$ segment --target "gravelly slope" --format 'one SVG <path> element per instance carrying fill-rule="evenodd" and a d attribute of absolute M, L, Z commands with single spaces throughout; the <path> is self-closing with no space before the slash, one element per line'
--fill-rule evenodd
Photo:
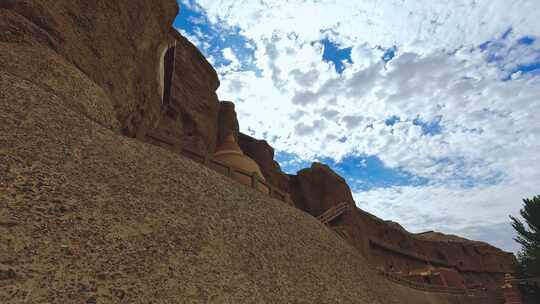
<path fill-rule="evenodd" d="M 0 72 L 0 217 L 0 303 L 92 303 L 94 299 L 99 303 L 424 303 L 425 296 L 412 290 L 400 291 L 371 272 L 364 258 L 312 217 L 241 185 L 182 157 L 153 146 L 122 137 L 63 106 L 59 98 L 31 83 L 4 72 Z M 440 300 L 446 296 L 430 296 Z M 447 299 L 440 303 L 453 303 Z"/>
<path fill-rule="evenodd" d="M 0 303 L 85 303 L 95 298 L 100 303 L 143 303 L 174 303 L 195 302 L 206 303 L 392 303 L 378 292 L 385 288 L 367 268 L 364 259 L 345 243 L 310 216 L 225 178 L 195 163 L 159 148 L 122 137 L 63 106 L 58 97 L 29 82 L 5 72 L 0 72 L 0 171 L 0 270 L 4 279 L 0 281 Z"/>
<path fill-rule="evenodd" d="M 58 97 L 32 83 L 5 72 L 0 72 L 0 215 L 0 303 L 97 303 L 159 303 L 434 303 L 433 298 L 445 303 L 458 303 L 445 296 L 433 295 L 428 298 L 420 292 L 396 287 L 372 273 L 363 257 L 312 217 L 232 181 L 196 163 L 157 147 L 120 136 L 85 117 L 66 108 Z"/>

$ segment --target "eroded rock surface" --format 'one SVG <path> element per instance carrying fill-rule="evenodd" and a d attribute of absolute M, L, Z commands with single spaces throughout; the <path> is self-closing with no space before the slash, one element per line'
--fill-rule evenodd
<path fill-rule="evenodd" d="M 0 171 L 0 245 L 0 303 L 260 303 L 459 304 L 492 304 L 488 299 L 442 294 L 428 294 L 391 283 L 376 274 L 363 256 L 311 216 L 240 184 L 168 150 L 120 135 L 69 108 L 61 98 L 31 81 L 0 70 Z"/>
<path fill-rule="evenodd" d="M 228 135 L 232 133 L 238 143 L 239 141 L 239 123 L 238 121 L 234 103 L 229 101 L 222 101 L 220 104 L 218 124 L 218 136 L 217 141 L 221 144 L 225 139 Z"/>
<path fill-rule="evenodd" d="M 289 176 L 282 171 L 279 164 L 274 159 L 274 149 L 264 140 L 258 140 L 242 133 L 239 133 L 239 144 L 245 154 L 257 162 L 266 180 L 283 192 L 288 193 L 289 191 Z"/>
<path fill-rule="evenodd" d="M 176 113 L 181 120 L 183 125 L 183 130 L 182 145 L 192 149 L 201 153 L 213 153 L 216 149 L 218 133 L 218 120 L 220 107 L 218 99 L 215 92 L 219 86 L 219 81 L 216 72 L 196 47 L 190 42 L 179 34 L 175 33 L 174 37 L 177 39 L 176 50 L 175 72 L 172 84 L 172 105 Z"/>
<path fill-rule="evenodd" d="M 485 287 L 491 290 L 498 290 L 505 273 L 514 273 L 515 257 L 510 253 L 504 252 L 486 243 L 471 241 L 463 238 L 432 232 L 417 235 L 410 233 L 397 223 L 380 219 L 356 207 L 350 189 L 343 178 L 325 165 L 314 163 L 310 168 L 301 170 L 295 175 L 290 176 L 290 183 L 289 190 L 295 206 L 317 217 L 342 202 L 351 202 L 351 209 L 335 219 L 330 224 L 330 228 L 346 230 L 348 241 L 372 263 L 375 267 L 404 274 L 414 271 L 422 270 L 432 266 L 458 270 L 461 280 L 457 286 L 478 287 Z"/>
<path fill-rule="evenodd" d="M 313 163 L 311 168 L 302 169 L 296 175 L 290 176 L 290 184 L 289 186 L 291 197 L 297 207 L 315 216 L 317 216 L 334 206 L 342 202 L 348 202 L 352 204 L 354 201 L 350 189 L 345 180 L 332 170 L 326 165 L 318 163 Z"/>

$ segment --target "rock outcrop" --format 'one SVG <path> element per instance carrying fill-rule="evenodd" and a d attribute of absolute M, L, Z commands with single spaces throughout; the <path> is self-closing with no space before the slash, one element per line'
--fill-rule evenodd
<path fill-rule="evenodd" d="M 292 200 L 298 208 L 315 216 L 317 216 L 334 206 L 342 202 L 348 202 L 352 204 L 354 201 L 349 187 L 344 179 L 337 174 L 326 165 L 318 163 L 313 163 L 311 168 L 302 169 L 295 175 L 290 176 L 290 183 L 289 187 Z"/>
<path fill-rule="evenodd" d="M 333 303 L 400 303 L 384 293 L 390 287 L 368 268 L 364 258 L 310 216 L 165 149 L 121 136 L 93 122 L 81 113 L 69 110 L 57 96 L 32 82 L 0 70 L 0 171 L 0 275 L 0 303 Z"/>
<path fill-rule="evenodd" d="M 329 226 L 346 232 L 349 243 L 370 260 L 375 267 L 400 272 L 404 274 L 434 266 L 458 271 L 462 281 L 456 286 L 479 287 L 485 287 L 496 291 L 500 286 L 505 273 L 514 273 L 515 258 L 511 253 L 507 253 L 485 243 L 472 241 L 466 239 L 433 232 L 417 235 L 407 232 L 402 226 L 397 223 L 382 220 L 360 209 L 355 206 L 351 191 L 344 179 L 327 166 L 316 162 L 310 168 L 301 170 L 295 175 L 291 175 L 289 189 L 291 197 L 296 207 L 314 216 L 318 216 L 335 206 L 343 202 L 351 203 L 351 210 L 338 217 Z"/>
<path fill-rule="evenodd" d="M 220 105 L 215 92 L 219 86 L 219 81 L 216 72 L 196 47 L 173 29 L 170 34 L 172 41 L 168 46 L 171 53 L 170 56 L 165 56 L 163 72 L 163 83 L 164 89 L 170 95 L 161 106 L 160 118 L 157 124 L 152 129 L 147 131 L 144 138 L 151 143 L 179 153 L 185 148 L 203 155 L 211 155 L 215 150 L 217 145 Z M 166 68 L 170 68 L 171 76 L 167 77 Z"/>
<path fill-rule="evenodd" d="M 274 159 L 274 149 L 264 140 L 258 140 L 242 133 L 239 133 L 239 144 L 245 154 L 257 162 L 266 180 L 274 186 L 285 193 L 289 193 L 289 176 L 282 171 L 280 166 Z"/>
<path fill-rule="evenodd" d="M 219 86 L 219 81 L 216 72 L 196 47 L 190 42 L 179 34 L 175 32 L 174 36 L 177 40 L 176 49 L 175 72 L 172 84 L 172 105 L 176 106 L 183 124 L 183 130 L 182 145 L 203 153 L 213 153 L 217 147 L 218 121 L 218 117 L 220 109 L 218 98 L 215 92 Z"/>
<path fill-rule="evenodd" d="M 239 142 L 239 123 L 238 121 L 234 103 L 229 101 L 222 101 L 220 104 L 218 119 L 218 130 L 217 141 L 221 144 L 225 139 L 228 135 L 232 133 L 237 142 Z M 244 149 L 244 153 L 246 152 Z"/>

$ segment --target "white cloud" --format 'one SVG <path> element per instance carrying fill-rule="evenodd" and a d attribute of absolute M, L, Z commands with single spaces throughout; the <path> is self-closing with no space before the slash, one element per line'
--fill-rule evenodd
<path fill-rule="evenodd" d="M 405 46 L 409 49 L 442 48 L 452 49 L 460 45 L 475 45 L 491 39 L 507 30 L 511 24 L 515 34 L 540 33 L 540 25 L 537 21 L 538 2 L 534 0 L 518 0 L 514 1 L 496 0 L 455 0 L 451 2 L 436 2 L 428 0 L 379 1 L 375 0 L 357 1 L 340 0 L 300 1 L 263 1 L 199 0 L 198 3 L 205 8 L 213 21 L 225 20 L 230 24 L 239 26 L 248 37 L 257 38 L 265 37 L 270 38 L 274 32 L 289 33 L 294 32 L 305 41 L 319 40 L 322 29 L 329 29 L 339 34 L 339 39 L 347 44 L 358 44 L 362 42 L 389 47 L 395 44 Z"/>
<path fill-rule="evenodd" d="M 237 71 L 241 68 L 241 64 L 238 58 L 235 54 L 231 48 L 224 48 L 222 51 L 223 58 L 230 62 L 227 64 L 223 66 L 218 69 L 218 73 L 222 74 L 226 74 L 232 72 Z M 232 86 L 237 87 L 238 85 L 233 82 Z"/>
<path fill-rule="evenodd" d="M 535 181 L 540 180 L 540 122 L 535 114 L 540 110 L 540 76 L 514 73 L 516 67 L 540 60 L 540 43 L 537 39 L 532 45 L 520 44 L 516 41 L 525 35 L 540 36 L 540 21 L 535 15 L 540 8 L 538 1 L 482 1 L 464 0 L 448 2 L 424 1 L 319 1 L 315 3 L 295 1 L 279 2 L 216 0 L 199 0 L 199 4 L 206 10 L 211 20 L 239 27 L 255 50 L 253 63 L 259 71 L 245 71 L 231 48 L 223 49 L 223 56 L 232 63 L 220 69 L 222 85 L 218 93 L 221 99 L 236 101 L 241 127 L 258 137 L 265 137 L 276 149 L 296 154 L 305 160 L 325 156 L 338 160 L 348 154 L 376 155 L 387 166 L 401 169 L 430 181 L 427 185 L 375 189 L 355 194 L 360 206 L 384 218 L 400 221 L 406 227 L 417 231 L 435 228 L 449 232 L 461 232 L 471 236 L 486 237 L 485 232 L 506 222 L 508 213 L 517 214 L 522 198 L 536 194 Z M 323 46 L 318 41 L 327 35 L 344 47 L 352 47 L 351 60 L 342 74 L 338 74 L 332 64 L 322 60 Z M 386 48 L 397 46 L 396 58 L 386 63 L 381 60 Z M 426 134 L 419 122 L 438 123 L 436 133 Z M 392 116 L 401 118 L 391 126 L 384 121 Z M 491 40 L 481 50 L 478 45 Z M 507 234 L 506 249 L 511 241 Z M 511 74 L 511 80 L 503 82 Z"/>

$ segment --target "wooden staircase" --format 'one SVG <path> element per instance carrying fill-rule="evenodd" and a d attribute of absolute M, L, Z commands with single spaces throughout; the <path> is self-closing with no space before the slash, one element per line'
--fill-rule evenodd
<path fill-rule="evenodd" d="M 339 204 L 334 206 L 326 211 L 322 214 L 317 217 L 318 220 L 322 223 L 326 225 L 327 225 L 336 218 L 345 212 L 349 210 L 351 203 L 347 202 L 343 202 Z"/>

